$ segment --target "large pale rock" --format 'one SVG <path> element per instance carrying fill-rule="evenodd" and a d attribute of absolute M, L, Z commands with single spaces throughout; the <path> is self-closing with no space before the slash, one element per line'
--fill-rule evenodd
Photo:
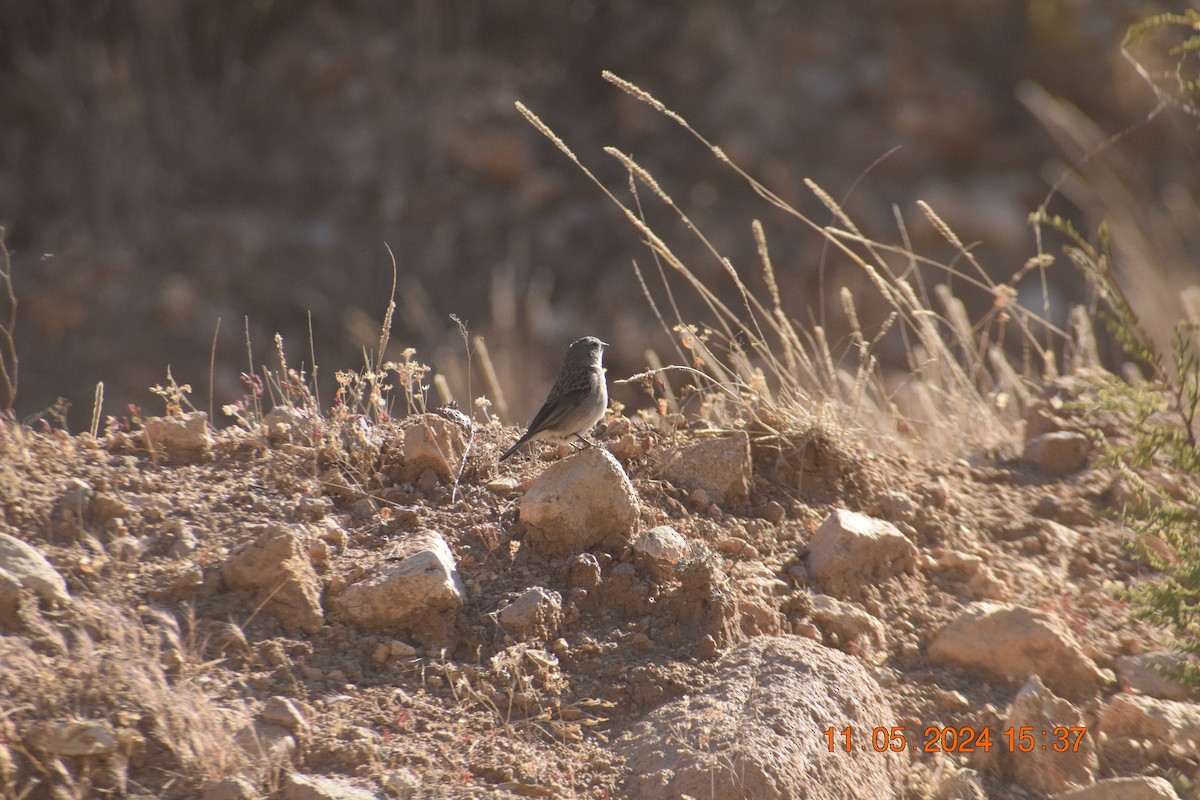
<path fill-rule="evenodd" d="M 8 590 L 0 590 L 0 594 L 8 596 L 14 583 L 34 592 L 42 602 L 53 604 L 66 604 L 71 600 L 65 579 L 34 546 L 8 534 L 0 533 L 0 580 L 0 586 L 7 586 Z"/>
<path fill-rule="evenodd" d="M 851 598 L 860 596 L 864 585 L 874 584 L 913 569 L 917 559 L 917 547 L 891 523 L 848 510 L 838 509 L 826 518 L 818 528 L 808 546 L 808 570 L 827 594 Z"/>
<path fill-rule="evenodd" d="M 294 734 L 305 734 L 308 730 L 309 726 L 304 714 L 292 699 L 283 696 L 277 695 L 267 699 L 262 710 L 259 715 L 263 721 L 281 726 Z"/>
<path fill-rule="evenodd" d="M 670 482 L 688 489 L 700 489 L 707 493 L 711 500 L 720 505 L 732 500 L 745 499 L 749 493 L 752 471 L 749 437 L 745 432 L 737 432 L 732 435 L 709 439 L 679 447 L 664 458 L 663 476 Z"/>
<path fill-rule="evenodd" d="M 177 416 L 148 418 L 144 424 L 143 434 L 148 448 L 157 455 L 164 456 L 169 462 L 177 464 L 187 464 L 197 462 L 208 452 L 212 445 L 212 438 L 209 432 L 207 416 L 204 412 L 197 411 Z"/>
<path fill-rule="evenodd" d="M 444 646 L 450 642 L 458 613 L 464 603 L 465 593 L 452 552 L 444 539 L 436 533 L 416 535 L 404 544 L 401 558 L 395 564 L 386 567 L 373 576 L 347 587 L 337 598 L 337 606 L 353 622 L 364 629 L 383 632 L 407 632 L 418 642 L 430 646 Z"/>
<path fill-rule="evenodd" d="M 1200 749 L 1200 708 L 1194 704 L 1153 698 L 1119 692 L 1110 698 L 1100 712 L 1099 730 L 1105 737 L 1105 752 L 1119 752 L 1125 748 L 1129 740 L 1148 742 L 1160 752 L 1150 754 L 1162 758 L 1169 752 L 1193 755 Z"/>
<path fill-rule="evenodd" d="M 61 756 L 72 756 L 77 757 L 107 755 L 116 752 L 118 745 L 118 740 L 111 724 L 105 720 L 74 720 L 76 721 L 46 722 L 38 725 L 26 736 L 26 743 L 30 748 Z"/>
<path fill-rule="evenodd" d="M 1099 768 L 1095 737 L 1086 732 L 1079 739 L 1076 749 L 1074 735 L 1065 740 L 1071 746 L 1061 752 L 1053 749 L 1060 741 L 1052 734 L 1056 727 L 1086 728 L 1086 721 L 1079 710 L 1069 702 L 1052 694 L 1035 674 L 1025 685 L 1015 698 L 1009 710 L 1006 724 L 1019 732 L 1022 727 L 1031 727 L 1035 745 L 1029 752 L 1000 750 L 1009 762 L 1012 774 L 1020 785 L 1042 795 L 1065 791 L 1093 783 Z"/>
<path fill-rule="evenodd" d="M 1071 632 L 1061 620 L 1043 612 L 1020 606 L 985 602 L 973 603 L 939 633 L 928 650 L 934 663 L 980 672 L 986 675 L 1012 681 L 1024 681 L 1035 674 L 1057 694 L 1077 702 L 1094 697 L 1107 679 L 1093 661 L 1084 654 Z"/>
<path fill-rule="evenodd" d="M 520 518 L 528 527 L 527 543 L 536 551 L 545 556 L 565 556 L 580 553 L 606 540 L 627 541 L 638 519 L 639 501 L 631 482 L 617 460 L 604 449 L 590 448 L 551 465 L 536 480 L 521 500 Z"/>
<path fill-rule="evenodd" d="M 308 546 L 301 527 L 273 525 L 257 528 L 255 539 L 234 553 L 222 568 L 222 576 L 226 584 L 233 588 L 254 589 L 266 603 L 265 611 L 278 619 L 287 632 L 317 633 L 322 626 L 324 615 L 321 603 L 321 586 L 308 554 Z"/>
<path fill-rule="evenodd" d="M 402 479 L 414 482 L 427 468 L 446 481 L 457 476 L 461 468 L 466 449 L 466 439 L 462 428 L 443 416 L 428 413 L 406 418 L 402 424 L 404 434 Z"/>
<path fill-rule="evenodd" d="M 1091 446 L 1086 436 L 1080 433 L 1068 431 L 1059 431 L 1040 435 L 1026 441 L 1022 460 L 1051 475 L 1060 476 L 1068 475 L 1083 469 L 1087 464 Z"/>
<path fill-rule="evenodd" d="M 873 728 L 899 725 L 879 686 L 857 660 L 800 637 L 760 636 L 733 648 L 715 664 L 714 677 L 700 690 L 663 705 L 644 718 L 617 742 L 616 750 L 627 759 L 627 796 L 636 800 L 689 796 L 711 800 L 799 800 L 805 798 L 860 800 L 891 800 L 904 794 L 906 753 L 876 752 L 867 738 Z M 849 726 L 855 735 L 851 753 L 844 751 L 840 737 L 831 753 L 824 730 L 842 731 Z"/>
<path fill-rule="evenodd" d="M 345 780 L 316 775 L 309 775 L 292 772 L 285 775 L 280 787 L 279 796 L 281 800 L 380 800 L 380 796 L 369 790 L 361 788 Z"/>
<path fill-rule="evenodd" d="M 1178 796 L 1169 782 L 1163 778 L 1153 777 L 1126 777 L 1108 779 L 1094 784 L 1055 795 L 1053 800 L 1179 800 Z"/>
<path fill-rule="evenodd" d="M 1132 691 L 1145 695 L 1162 699 L 1181 701 L 1187 699 L 1190 693 L 1188 688 L 1169 676 L 1169 669 L 1181 667 L 1185 663 L 1185 657 L 1177 653 L 1161 652 L 1116 657 L 1116 668 L 1119 680 Z"/>

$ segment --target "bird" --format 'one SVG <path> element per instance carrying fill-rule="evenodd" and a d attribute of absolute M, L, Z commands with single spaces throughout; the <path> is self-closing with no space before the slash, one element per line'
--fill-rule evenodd
<path fill-rule="evenodd" d="M 545 402 L 534 418 L 525 434 L 498 459 L 502 462 L 528 441 L 550 438 L 567 439 L 574 437 L 588 444 L 593 444 L 583 436 L 603 417 L 608 404 L 607 386 L 602 361 L 604 349 L 610 345 L 593 336 L 587 336 L 573 342 L 567 350 L 558 376 Z"/>

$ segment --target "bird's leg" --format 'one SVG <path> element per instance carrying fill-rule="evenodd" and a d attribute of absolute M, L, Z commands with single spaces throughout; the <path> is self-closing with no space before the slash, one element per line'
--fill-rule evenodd
<path fill-rule="evenodd" d="M 585 446 L 577 449 L 584 449 L 584 447 L 598 448 L 600 446 L 598 444 L 592 441 L 580 433 L 572 434 L 581 441 Z M 572 443 L 573 448 L 575 443 Z"/>

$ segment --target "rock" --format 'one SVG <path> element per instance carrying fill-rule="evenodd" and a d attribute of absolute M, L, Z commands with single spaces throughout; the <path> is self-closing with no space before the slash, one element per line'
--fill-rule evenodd
<path fill-rule="evenodd" d="M 293 511 L 293 518 L 299 521 L 311 521 L 315 522 L 323 519 L 334 510 L 334 504 L 332 498 L 323 497 L 303 497 L 298 500 Z"/>
<path fill-rule="evenodd" d="M 977 555 L 966 553 L 951 549 L 935 551 L 935 568 L 940 572 L 946 573 L 949 578 L 960 582 L 969 580 L 984 569 L 983 559 Z"/>
<path fill-rule="evenodd" d="M 303 713 L 291 699 L 277 695 L 267 699 L 259 715 L 264 721 L 277 724 L 295 734 L 304 733 L 308 728 L 308 723 Z"/>
<path fill-rule="evenodd" d="M 286 442 L 315 442 L 319 438 L 320 418 L 305 410 L 285 405 L 272 408 L 263 419 L 263 423 L 269 443 L 276 445 Z"/>
<path fill-rule="evenodd" d="M 1130 739 L 1147 741 L 1164 752 L 1150 755 L 1162 758 L 1168 752 L 1193 755 L 1200 746 L 1200 708 L 1193 704 L 1147 697 L 1125 693 L 1118 693 L 1110 698 L 1100 711 L 1098 731 L 1106 737 L 1105 752 L 1124 749 Z"/>
<path fill-rule="evenodd" d="M 171 464 L 190 464 L 199 460 L 211 449 L 212 439 L 208 431 L 207 415 L 203 412 L 195 411 L 180 416 L 158 417 L 147 419 L 144 424 L 143 434 L 148 448 L 157 456 L 164 456 Z"/>
<path fill-rule="evenodd" d="M 279 794 L 280 800 L 379 800 L 378 795 L 371 791 L 359 787 L 344 780 L 292 772 L 284 775 Z"/>
<path fill-rule="evenodd" d="M 1046 613 L 1020 606 L 981 601 L 970 605 L 937 635 L 929 649 L 930 658 L 938 664 L 978 671 L 986 675 L 1013 681 L 1025 681 L 1034 674 L 1056 693 L 1078 703 L 1094 697 L 1107 680 L 1101 670 L 1082 651 L 1077 641 L 1062 621 Z"/>
<path fill-rule="evenodd" d="M 715 549 L 722 554 L 753 561 L 758 559 L 758 551 L 754 546 L 744 539 L 740 537 L 731 536 L 729 537 L 723 537 L 715 543 Z"/>
<path fill-rule="evenodd" d="M 345 548 L 348 540 L 348 535 L 344 527 L 338 520 L 331 518 L 325 518 L 318 523 L 316 533 L 319 539 L 326 542 L 332 546 L 340 548 Z"/>
<path fill-rule="evenodd" d="M 571 562 L 568 568 L 568 578 L 569 584 L 572 588 L 593 589 L 600 585 L 602 577 L 602 570 L 598 559 L 593 554 L 583 553 L 576 556 Z"/>
<path fill-rule="evenodd" d="M 787 513 L 786 509 L 778 501 L 770 500 L 763 504 L 758 510 L 758 516 L 776 526 L 785 520 Z"/>
<path fill-rule="evenodd" d="M 420 796 L 421 780 L 411 769 L 400 769 L 389 774 L 382 781 L 384 788 L 396 796 L 397 800 L 415 800 Z"/>
<path fill-rule="evenodd" d="M 1188 688 L 1164 674 L 1164 670 L 1183 666 L 1186 662 L 1184 657 L 1176 653 L 1162 652 L 1117 657 L 1115 661 L 1119 680 L 1132 691 L 1155 698 L 1180 701 L 1188 699 L 1190 693 Z"/>
<path fill-rule="evenodd" d="M 316 633 L 322 628 L 324 616 L 321 600 L 321 585 L 309 558 L 307 544 L 299 533 L 303 527 L 274 525 L 255 528 L 256 538 L 233 554 L 221 569 L 226 584 L 232 588 L 255 589 L 266 604 L 265 610 L 277 619 L 288 632 Z"/>
<path fill-rule="evenodd" d="M 164 590 L 159 593 L 163 598 L 177 598 L 199 589 L 204 585 L 205 578 L 203 569 L 197 565 L 186 566 L 180 570 Z"/>
<path fill-rule="evenodd" d="M 297 751 L 297 743 L 295 737 L 283 726 L 256 720 L 234 734 L 234 741 L 249 756 L 252 763 L 271 770 L 275 770 L 291 763 Z"/>
<path fill-rule="evenodd" d="M 172 558 L 180 559 L 191 555 L 199 546 L 199 540 L 195 534 L 194 529 L 182 522 L 167 531 L 169 544 L 168 553 Z"/>
<path fill-rule="evenodd" d="M 257 800 L 261 796 L 253 783 L 245 777 L 236 776 L 225 778 L 208 784 L 202 792 L 201 800 Z"/>
<path fill-rule="evenodd" d="M 571 555 L 585 551 L 608 539 L 626 541 L 637 521 L 640 507 L 637 495 L 627 475 L 614 457 L 603 449 L 589 448 L 581 452 L 552 464 L 537 478 L 521 500 L 519 517 L 528 527 L 527 543 L 533 550 L 546 557 Z"/>
<path fill-rule="evenodd" d="M 959 769 L 940 783 L 932 796 L 931 800 L 987 800 L 987 796 L 983 789 L 983 783 L 979 772 L 973 769 Z"/>
<path fill-rule="evenodd" d="M 106 492 L 96 492 L 92 498 L 90 506 L 90 517 L 92 522 L 101 527 L 114 520 L 124 520 L 130 518 L 133 514 L 133 508 L 126 502 L 120 498 Z"/>
<path fill-rule="evenodd" d="M 751 482 L 752 470 L 749 437 L 746 432 L 737 432 L 731 435 L 710 439 L 679 447 L 664 458 L 663 477 L 674 484 L 692 490 L 702 490 L 718 505 L 748 497 Z"/>
<path fill-rule="evenodd" d="M 827 595 L 819 594 L 811 597 L 812 620 L 821 631 L 827 644 L 845 652 L 861 656 L 870 663 L 880 663 L 887 658 L 887 639 L 883 623 L 864 609 L 851 603 L 842 601 Z"/>
<path fill-rule="evenodd" d="M 507 476 L 498 476 L 487 481 L 486 485 L 489 490 L 494 494 L 501 497 L 506 497 L 512 494 L 518 489 L 520 484 L 515 478 Z"/>
<path fill-rule="evenodd" d="M 1077 472 L 1086 466 L 1091 445 L 1087 437 L 1081 433 L 1069 431 L 1059 431 L 1042 434 L 1026 441 L 1022 460 L 1051 475 L 1064 476 Z"/>
<path fill-rule="evenodd" d="M 140 559 L 146 548 L 143 542 L 135 536 L 126 535 L 118 538 L 111 542 L 106 549 L 108 553 L 115 561 L 125 563 L 133 563 Z"/>
<path fill-rule="evenodd" d="M 808 545 L 808 570 L 828 595 L 853 598 L 861 596 L 863 585 L 879 583 L 888 578 L 914 569 L 917 559 L 917 547 L 891 523 L 841 508 L 827 517 L 818 528 Z"/>
<path fill-rule="evenodd" d="M 43 751 L 58 756 L 72 756 L 76 757 L 108 755 L 117 752 L 118 742 L 112 725 L 105 720 L 93 721 L 78 720 L 69 722 L 39 723 L 26 737 L 26 745 L 32 749 Z"/>
<path fill-rule="evenodd" d="M 689 554 L 691 549 L 687 539 L 670 525 L 660 525 L 644 531 L 636 537 L 632 544 L 635 562 L 638 568 L 645 570 L 658 580 L 664 580 L 673 573 L 675 565 L 684 560 Z"/>
<path fill-rule="evenodd" d="M 499 611 L 498 620 L 502 630 L 518 641 L 548 641 L 556 636 L 562 617 L 562 598 L 560 594 L 541 587 L 531 587 Z"/>
<path fill-rule="evenodd" d="M 1035 674 L 1019 692 L 1009 709 L 1006 725 L 1015 729 L 1017 737 L 1021 728 L 1031 728 L 1034 746 L 1029 752 L 1001 750 L 1010 765 L 1011 773 L 1020 785 L 1039 794 L 1053 794 L 1093 783 L 1099 768 L 1095 737 L 1086 733 L 1086 721 L 1079 710 L 1069 702 L 1052 694 Z M 1053 748 L 1059 741 L 1052 732 L 1059 727 L 1085 729 L 1076 749 L 1074 734 L 1067 738 L 1065 751 L 1059 752 Z"/>
<path fill-rule="evenodd" d="M 887 493 L 880 498 L 877 504 L 877 513 L 882 517 L 890 521 L 901 521 L 911 523 L 915 518 L 917 507 L 913 500 L 908 494 L 898 491 L 893 491 Z"/>
<path fill-rule="evenodd" d="M 21 586 L 34 592 L 42 602 L 54 605 L 64 605 L 71 601 L 66 582 L 62 576 L 35 547 L 6 533 L 0 533 L 0 571 Z"/>
<path fill-rule="evenodd" d="M 650 449 L 651 440 L 649 436 L 632 432 L 620 433 L 614 432 L 610 429 L 606 438 L 606 446 L 613 455 L 623 463 L 627 463 L 646 454 Z"/>
<path fill-rule="evenodd" d="M 1008 597 L 1011 590 L 988 566 L 981 566 L 977 573 L 967 581 L 964 587 L 969 596 L 981 599 L 1002 600 Z"/>
<path fill-rule="evenodd" d="M 458 613 L 464 602 L 465 594 L 452 553 L 446 542 L 438 533 L 413 536 L 405 545 L 406 555 L 374 576 L 346 587 L 337 598 L 338 607 L 358 626 L 371 631 L 408 632 L 419 643 L 433 647 L 445 646 L 450 642 Z"/>
<path fill-rule="evenodd" d="M 1038 539 L 1042 544 L 1047 555 L 1055 556 L 1061 560 L 1069 559 L 1078 547 L 1082 538 L 1080 533 L 1070 527 L 1051 520 L 1040 520 L 1038 526 Z"/>
<path fill-rule="evenodd" d="M 426 469 L 430 470 L 443 480 L 451 480 L 459 474 L 466 451 L 466 441 L 462 428 L 446 418 L 430 412 L 406 418 L 401 425 L 404 434 L 402 480 L 409 482 L 417 480 Z"/>
<path fill-rule="evenodd" d="M 776 634 L 783 631 L 783 617 L 774 606 L 760 599 L 754 599 L 743 597 L 739 597 L 736 602 L 736 613 L 740 623 L 741 631 L 748 637 L 766 634 Z"/>
<path fill-rule="evenodd" d="M 1155 777 L 1126 777 L 1108 779 L 1080 788 L 1055 795 L 1053 800 L 1179 800 L 1178 796 L 1169 782 L 1163 778 Z"/>
<path fill-rule="evenodd" d="M 903 795 L 907 757 L 904 753 L 875 751 L 866 739 L 853 742 L 852 752 L 846 752 L 838 738 L 831 753 L 825 730 L 841 731 L 850 726 L 856 737 L 868 737 L 871 729 L 899 725 L 879 686 L 857 660 L 802 638 L 761 636 L 734 647 L 715 664 L 713 677 L 704 688 L 660 706 L 634 725 L 616 744 L 616 751 L 626 759 L 627 796 L 635 800 L 687 796 L 712 800 L 762 800 L 780 798 L 854 798 L 858 800 L 888 800 Z M 796 735 L 799 730 L 816 735 Z"/>

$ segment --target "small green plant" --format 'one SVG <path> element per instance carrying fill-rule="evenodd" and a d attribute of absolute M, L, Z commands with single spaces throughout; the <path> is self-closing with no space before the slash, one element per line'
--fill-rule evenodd
<path fill-rule="evenodd" d="M 1130 27 L 1122 43 L 1122 53 L 1126 59 L 1153 90 L 1161 105 L 1180 108 L 1193 115 L 1200 116 L 1200 11 L 1190 9 L 1181 14 L 1163 14 L 1151 16 Z"/>
<path fill-rule="evenodd" d="M 1197 414 L 1200 409 L 1200 323 L 1184 320 L 1175 325 L 1168 358 L 1146 332 L 1114 274 L 1105 229 L 1101 227 L 1098 246 L 1089 243 L 1064 219 L 1035 214 L 1034 224 L 1045 224 L 1067 237 L 1066 254 L 1093 286 L 1102 304 L 1101 316 L 1127 356 L 1147 368 L 1148 380 L 1125 381 L 1109 374 L 1093 380 L 1080 408 L 1090 419 L 1113 418 L 1127 425 L 1127 434 L 1110 438 L 1097 433 L 1094 438 L 1102 454 L 1098 464 L 1118 470 L 1127 489 L 1117 514 L 1136 535 L 1130 543 L 1163 577 L 1135 585 L 1123 593 L 1139 617 L 1173 629 L 1182 652 L 1200 656 L 1200 450 L 1197 446 Z M 1193 686 L 1200 686 L 1200 667 L 1190 664 L 1181 667 L 1176 677 Z"/>
<path fill-rule="evenodd" d="M 1127 383 L 1114 379 L 1098 395 L 1102 408 L 1122 404 L 1133 415 L 1128 438 L 1106 443 L 1102 462 L 1119 470 L 1130 492 L 1119 513 L 1126 524 L 1140 535 L 1133 544 L 1153 567 L 1163 573 L 1161 579 L 1139 583 L 1125 593 L 1140 617 L 1173 628 L 1183 652 L 1200 656 L 1200 490 L 1196 489 L 1200 473 L 1200 451 L 1196 444 L 1195 419 L 1200 402 L 1200 361 L 1195 338 L 1199 329 L 1194 323 L 1180 322 L 1172 341 L 1172 367 L 1167 381 Z M 1200 668 L 1189 663 L 1179 676 L 1192 686 L 1200 686 Z"/>

